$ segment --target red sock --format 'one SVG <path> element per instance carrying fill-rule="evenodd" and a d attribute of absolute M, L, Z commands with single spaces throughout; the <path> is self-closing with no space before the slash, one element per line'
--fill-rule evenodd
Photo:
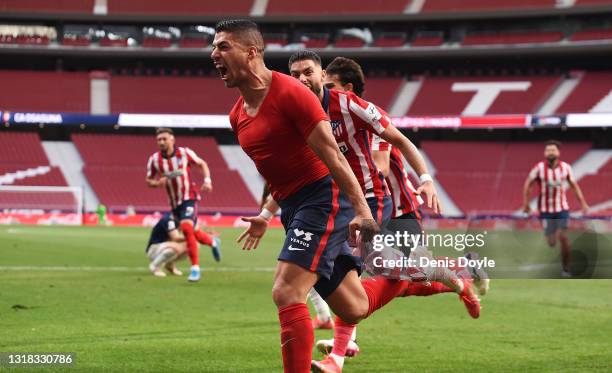
<path fill-rule="evenodd" d="M 187 245 L 188 255 L 193 266 L 194 265 L 199 265 L 198 245 L 194 231 L 194 226 L 186 222 L 184 222 L 179 225 L 185 237 Z"/>
<path fill-rule="evenodd" d="M 337 316 L 335 320 L 334 331 L 334 342 L 331 354 L 332 353 L 338 356 L 343 357 L 345 356 L 346 350 L 356 324 L 350 324 L 343 321 Z"/>
<path fill-rule="evenodd" d="M 433 281 L 428 285 L 425 283 L 420 282 L 414 283 L 410 283 L 404 296 L 428 296 L 441 293 L 450 292 L 455 292 L 454 290 L 447 286 L 439 282 Z"/>
<path fill-rule="evenodd" d="M 312 348 L 314 344 L 314 335 L 312 323 L 307 305 L 303 303 L 297 303 L 279 309 L 279 317 L 281 328 L 281 343 L 284 371 L 286 373 L 305 373 L 310 372 L 312 353 Z"/>
<path fill-rule="evenodd" d="M 411 282 L 399 280 L 390 280 L 381 276 L 371 277 L 372 278 L 362 279 L 361 281 L 368 297 L 369 306 L 367 316 L 371 315 L 375 311 L 384 306 L 394 298 L 399 296 L 403 296 Z"/>
<path fill-rule="evenodd" d="M 196 230 L 195 232 L 195 236 L 198 242 L 199 242 L 204 245 L 211 246 L 212 246 L 213 240 L 212 236 L 207 233 L 200 230 Z"/>
<path fill-rule="evenodd" d="M 570 258 L 571 248 L 567 236 L 563 235 L 560 237 L 561 245 L 561 250 L 562 264 L 563 270 L 569 272 L 570 270 Z"/>

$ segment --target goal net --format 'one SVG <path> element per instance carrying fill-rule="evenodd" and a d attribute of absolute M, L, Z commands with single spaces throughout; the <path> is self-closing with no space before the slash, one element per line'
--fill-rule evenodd
<path fill-rule="evenodd" d="M 54 224 L 81 225 L 83 220 L 83 189 L 79 187 L 55 186 L 14 186 L 0 185 L 0 224 L 38 224 L 49 225 Z"/>

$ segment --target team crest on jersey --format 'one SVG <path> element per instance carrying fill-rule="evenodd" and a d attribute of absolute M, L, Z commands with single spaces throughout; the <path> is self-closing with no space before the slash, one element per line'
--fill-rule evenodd
<path fill-rule="evenodd" d="M 332 131 L 335 137 L 339 137 L 341 136 L 343 131 L 342 122 L 341 120 L 331 120 L 330 123 L 331 123 Z"/>

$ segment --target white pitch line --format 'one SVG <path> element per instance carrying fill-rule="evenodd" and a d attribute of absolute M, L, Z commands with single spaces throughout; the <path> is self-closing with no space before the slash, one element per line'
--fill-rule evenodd
<path fill-rule="evenodd" d="M 0 271 L 76 271 L 88 271 L 95 272 L 93 271 L 110 272 L 145 272 L 150 271 L 145 267 L 123 267 L 119 266 L 103 267 L 79 266 L 0 266 Z M 207 272 L 274 272 L 276 268 L 272 267 L 205 267 L 200 270 Z"/>

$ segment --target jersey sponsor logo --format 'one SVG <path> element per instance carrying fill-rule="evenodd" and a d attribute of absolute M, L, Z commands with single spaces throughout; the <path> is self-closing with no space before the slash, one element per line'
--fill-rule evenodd
<path fill-rule="evenodd" d="M 186 209 L 185 214 L 187 216 L 192 216 L 194 213 L 194 207 L 190 206 L 189 205 Z"/>
<path fill-rule="evenodd" d="M 339 148 L 342 153 L 345 154 L 349 151 L 349 149 L 345 142 L 341 141 L 343 142 L 339 142 L 338 145 Z"/>
<path fill-rule="evenodd" d="M 304 236 L 303 240 L 306 241 L 311 241 L 313 233 L 307 232 L 304 231 L 297 228 L 294 229 L 294 234 L 298 237 Z"/>
<path fill-rule="evenodd" d="M 291 251 L 302 251 L 306 250 L 304 248 L 294 247 L 290 245 L 289 244 L 288 250 Z"/>
<path fill-rule="evenodd" d="M 183 175 L 183 170 L 177 170 L 170 172 L 166 172 L 165 175 L 166 177 L 171 179 L 179 177 Z"/>
<path fill-rule="evenodd" d="M 382 115 L 375 106 L 371 103 L 370 103 L 367 108 L 366 111 L 368 116 L 372 122 L 374 122 L 379 121 L 382 117 Z"/>

